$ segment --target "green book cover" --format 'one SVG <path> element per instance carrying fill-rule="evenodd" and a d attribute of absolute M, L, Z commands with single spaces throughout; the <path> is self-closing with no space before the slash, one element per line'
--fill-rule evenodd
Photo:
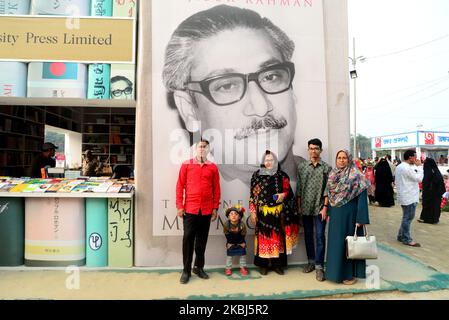
<path fill-rule="evenodd" d="M 112 4 L 113 0 L 91 0 L 91 16 L 112 16 L 112 12 L 113 8 Z"/>
<path fill-rule="evenodd" d="M 113 3 L 113 16 L 116 17 L 136 17 L 137 13 L 138 1 L 136 0 L 114 0 Z"/>
<path fill-rule="evenodd" d="M 134 212 L 133 201 L 129 199 L 110 198 L 108 201 L 108 267 L 133 267 L 133 253 L 134 245 L 133 218 Z"/>

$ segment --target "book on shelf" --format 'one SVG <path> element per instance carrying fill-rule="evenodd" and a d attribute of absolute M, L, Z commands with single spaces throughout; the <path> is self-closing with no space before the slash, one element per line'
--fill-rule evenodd
<path fill-rule="evenodd" d="M 54 183 L 56 184 L 52 184 L 50 188 L 48 188 L 46 192 L 50 192 L 48 193 L 54 192 L 58 192 L 58 190 L 62 188 L 62 187 L 66 185 L 65 183 Z"/>
<path fill-rule="evenodd" d="M 71 0 L 69 1 L 65 0 L 61 1 L 37 0 L 31 0 L 31 9 L 30 14 L 35 15 L 57 15 L 62 16 L 66 15 L 71 16 L 89 16 L 90 10 L 89 1 L 83 0 Z"/>
<path fill-rule="evenodd" d="M 11 183 L 6 183 L 8 184 L 4 184 L 0 189 L 0 192 L 10 192 L 13 188 L 17 186 L 17 184 Z"/>
<path fill-rule="evenodd" d="M 37 186 L 39 187 L 35 189 L 34 192 L 37 193 L 43 193 L 47 191 L 52 185 L 53 184 L 44 183 Z"/>
<path fill-rule="evenodd" d="M 7 118 L 4 118 L 4 125 L 3 130 L 9 132 L 11 132 L 12 126 L 12 120 Z"/>
<path fill-rule="evenodd" d="M 122 142 L 121 143 L 121 138 L 119 134 L 112 134 L 111 133 L 109 141 L 110 139 L 110 144 L 121 144 Z"/>
<path fill-rule="evenodd" d="M 18 62 L 0 62 L 0 97 L 26 97 L 27 81 L 27 67 L 26 63 Z"/>
<path fill-rule="evenodd" d="M 131 100 L 135 99 L 135 64 L 111 64 L 110 96 L 111 99 Z"/>
<path fill-rule="evenodd" d="M 23 191 L 27 186 L 27 185 L 23 183 L 19 183 L 21 184 L 16 184 L 13 188 L 8 191 L 11 192 L 18 193 L 21 192 L 25 192 Z"/>
<path fill-rule="evenodd" d="M 123 185 L 122 183 L 116 183 L 118 182 L 114 183 L 108 188 L 107 192 L 110 193 L 119 193 Z"/>
<path fill-rule="evenodd" d="M 34 182 L 30 180 L 23 184 L 25 186 L 22 192 L 36 192 L 36 190 L 40 188 L 41 184 L 41 183 Z"/>
<path fill-rule="evenodd" d="M 64 185 L 56 191 L 59 193 L 67 193 L 71 192 L 74 187 L 75 187 L 74 185 L 66 184 Z"/>
<path fill-rule="evenodd" d="M 0 15 L 28 15 L 30 11 L 30 0 L 4 0 L 0 1 Z"/>
<path fill-rule="evenodd" d="M 87 99 L 110 99 L 110 64 L 89 64 L 88 69 L 88 80 Z"/>
<path fill-rule="evenodd" d="M 85 64 L 58 62 L 30 62 L 28 68 L 27 97 L 66 98 L 80 98 L 85 99 L 86 95 L 87 73 L 87 68 Z"/>
<path fill-rule="evenodd" d="M 120 126 L 111 126 L 111 133 L 120 133 Z"/>
<path fill-rule="evenodd" d="M 70 191 L 73 193 L 77 193 L 86 192 L 88 189 L 88 185 L 85 183 L 81 183 L 77 185 Z"/>
<path fill-rule="evenodd" d="M 113 183 L 111 182 L 101 182 L 93 188 L 93 192 L 104 193 L 106 193 L 109 188 Z"/>
<path fill-rule="evenodd" d="M 120 193 L 129 193 L 133 191 L 134 190 L 134 186 L 130 184 L 123 184 L 120 190 Z"/>
<path fill-rule="evenodd" d="M 91 16 L 112 16 L 113 6 L 113 0 L 91 0 Z"/>
<path fill-rule="evenodd" d="M 114 0 L 113 3 L 113 8 L 112 12 L 114 17 L 136 17 L 137 13 L 138 0 Z"/>
<path fill-rule="evenodd" d="M 97 63 L 99 64 L 89 64 L 88 69 L 88 80 L 87 99 L 109 99 L 110 95 L 110 64 Z M 91 16 L 112 16 L 112 0 L 92 0 L 91 5 L 90 12 Z"/>

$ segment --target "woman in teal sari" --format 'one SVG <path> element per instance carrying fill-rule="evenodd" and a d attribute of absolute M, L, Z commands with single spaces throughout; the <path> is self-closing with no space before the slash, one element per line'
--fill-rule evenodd
<path fill-rule="evenodd" d="M 348 151 L 341 150 L 337 153 L 336 160 L 336 167 L 330 173 L 327 184 L 329 201 L 330 205 L 328 213 L 329 221 L 327 254 L 326 273 L 326 279 L 339 283 L 350 285 L 354 284 L 357 280 L 356 278 L 366 278 L 366 260 L 351 260 L 346 258 L 346 247 L 345 240 L 346 236 L 354 234 L 355 226 L 361 227 L 365 224 L 369 224 L 367 193 L 369 182 L 361 172 L 357 168 Z M 358 228 L 358 234 L 363 234 L 363 228 Z"/>

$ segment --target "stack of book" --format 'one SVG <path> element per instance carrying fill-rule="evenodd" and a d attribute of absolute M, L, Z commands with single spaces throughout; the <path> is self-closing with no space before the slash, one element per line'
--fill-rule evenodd
<path fill-rule="evenodd" d="M 106 193 L 131 193 L 134 189 L 133 180 L 124 179 L 116 180 L 118 179 L 90 178 L 64 179 L 65 178 L 46 179 L 22 178 L 0 177 L 0 192 L 25 193 L 79 193 L 83 192 Z"/>

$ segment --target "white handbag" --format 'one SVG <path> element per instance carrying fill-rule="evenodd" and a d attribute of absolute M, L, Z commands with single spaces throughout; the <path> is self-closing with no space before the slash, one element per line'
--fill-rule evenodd
<path fill-rule="evenodd" d="M 368 235 L 367 229 L 364 224 L 364 236 L 357 236 L 357 226 L 355 227 L 354 236 L 346 236 L 346 255 L 347 259 L 362 259 L 360 260 L 369 259 L 377 259 L 378 255 L 376 240 L 376 237 L 373 235 Z"/>

